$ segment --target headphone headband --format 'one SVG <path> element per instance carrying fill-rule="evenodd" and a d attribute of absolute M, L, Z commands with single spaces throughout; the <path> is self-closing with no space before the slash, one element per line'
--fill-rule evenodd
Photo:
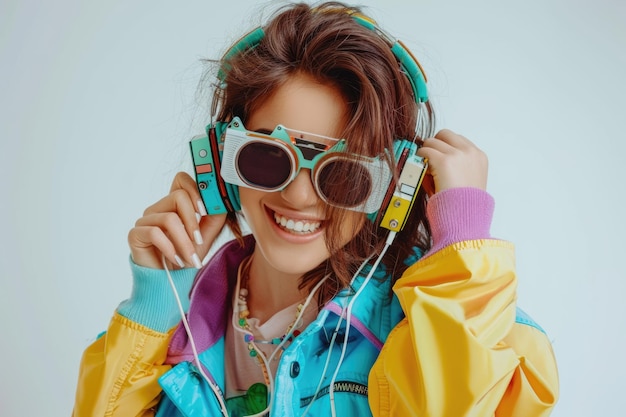
<path fill-rule="evenodd" d="M 374 20 L 360 13 L 354 11 L 349 14 L 355 22 L 379 35 L 384 40 L 388 43 L 392 52 L 401 66 L 401 70 L 407 77 L 410 83 L 417 103 L 424 103 L 428 101 L 427 83 L 427 79 L 423 70 L 419 62 L 402 42 L 390 36 L 378 26 Z M 228 50 L 221 59 L 221 65 L 218 72 L 219 88 L 225 88 L 225 81 L 227 72 L 230 68 L 228 62 L 229 59 L 245 50 L 256 47 L 265 36 L 265 32 L 262 27 L 258 27 L 245 35 L 230 48 Z"/>

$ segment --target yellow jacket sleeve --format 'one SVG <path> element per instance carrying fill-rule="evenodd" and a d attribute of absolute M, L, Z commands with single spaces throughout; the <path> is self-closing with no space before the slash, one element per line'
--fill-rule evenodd
<path fill-rule="evenodd" d="M 164 364 L 167 354 L 168 343 L 173 331 L 166 333 L 157 332 L 130 320 L 116 313 L 112 319 L 107 332 L 86 349 L 81 360 L 73 417 L 112 416 L 154 416 L 154 408 L 159 401 L 161 389 L 158 383 L 158 378 L 171 368 Z"/>
<path fill-rule="evenodd" d="M 513 245 L 507 242 L 487 239 L 455 243 L 420 261 L 407 270 L 393 287 L 406 316 L 390 334 L 369 376 L 369 398 L 373 416 L 466 417 L 508 416 L 532 417 L 549 415 L 558 397 L 558 374 L 551 345 L 545 334 L 537 327 L 516 323 L 516 281 Z"/>

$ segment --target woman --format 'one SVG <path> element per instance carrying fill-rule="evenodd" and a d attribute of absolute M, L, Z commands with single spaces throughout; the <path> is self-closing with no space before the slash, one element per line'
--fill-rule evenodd
<path fill-rule="evenodd" d="M 557 399 L 558 379 L 550 343 L 543 331 L 516 307 L 513 245 L 489 237 L 493 200 L 486 191 L 487 157 L 471 141 L 446 129 L 433 135 L 433 118 L 420 67 L 400 44 L 393 43 L 359 10 L 333 2 L 314 7 L 299 3 L 282 9 L 269 23 L 236 43 L 222 59 L 213 103 L 217 115 L 203 140 L 224 154 L 207 165 L 196 162 L 197 174 L 215 171 L 219 163 L 224 181 L 216 209 L 209 194 L 186 173 L 176 175 L 170 194 L 146 210 L 129 234 L 134 282 L 133 295 L 117 309 L 107 332 L 86 350 L 81 366 L 74 415 L 175 416 L 183 415 L 364 416 L 541 416 L 549 414 Z M 200 264 L 226 223 L 237 238 L 221 248 L 204 267 Z M 406 177 L 417 187 L 427 161 L 426 182 L 405 211 Z M 239 223 L 243 218 L 252 233 L 243 237 Z M 386 199 L 387 181 L 396 194 Z M 388 205 L 393 216 L 392 222 L 384 218 Z"/>

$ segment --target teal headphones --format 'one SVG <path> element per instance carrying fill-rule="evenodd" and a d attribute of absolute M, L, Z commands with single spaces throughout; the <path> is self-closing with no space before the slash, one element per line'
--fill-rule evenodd
<path fill-rule="evenodd" d="M 244 183 L 235 184 L 231 181 L 227 182 L 222 178 L 223 169 L 230 169 L 226 166 L 222 167 L 223 163 L 230 164 L 229 160 L 223 162 L 224 143 L 226 132 L 233 128 L 232 122 L 217 122 L 206 127 L 206 136 L 195 137 L 190 142 L 191 151 L 195 170 L 196 181 L 208 214 L 220 214 L 241 210 L 238 187 Z M 381 225 L 391 230 L 400 230 L 412 206 L 426 169 L 426 162 L 415 154 L 417 147 L 413 141 L 402 139 L 394 141 L 394 156 L 400 170 L 399 178 L 402 183 L 397 186 L 386 185 L 381 205 L 373 211 L 365 210 L 371 220 L 381 219 Z M 428 101 L 426 78 L 418 62 L 401 42 L 392 38 L 379 28 L 373 20 L 359 13 L 352 13 L 351 16 L 357 23 L 381 36 L 389 45 L 400 66 L 401 70 L 407 77 L 412 88 L 414 97 L 418 105 Z M 232 46 L 225 54 L 218 74 L 219 88 L 224 88 L 229 58 L 258 45 L 266 34 L 261 26 L 247 34 Z M 409 165 L 415 168 L 405 170 Z"/>

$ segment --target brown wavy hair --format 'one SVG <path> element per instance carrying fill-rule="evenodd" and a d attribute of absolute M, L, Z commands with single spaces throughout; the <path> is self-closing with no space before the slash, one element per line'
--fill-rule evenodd
<path fill-rule="evenodd" d="M 348 106 L 348 119 L 343 136 L 347 141 L 348 152 L 369 156 L 390 155 L 389 162 L 393 166 L 393 144 L 395 139 L 402 138 L 412 139 L 432 135 L 434 117 L 430 105 L 425 107 L 427 114 L 419 132 L 416 132 L 418 109 L 409 80 L 402 72 L 388 42 L 376 33 L 357 22 L 350 15 L 362 10 L 336 2 L 328 2 L 315 6 L 300 3 L 282 7 L 264 27 L 265 35 L 259 44 L 221 61 L 220 66 L 225 73 L 225 87 L 215 89 L 213 98 L 218 120 L 227 122 L 237 115 L 245 123 L 250 114 L 263 104 L 264 100 L 296 73 L 305 74 L 340 91 Z M 342 246 L 339 241 L 339 230 L 344 222 L 345 210 L 327 206 L 328 214 L 325 235 L 330 258 L 301 278 L 301 287 L 311 288 L 330 271 L 330 278 L 322 286 L 318 300 L 320 306 L 332 298 L 340 289 L 348 287 L 352 278 L 364 260 L 382 250 L 388 231 L 368 220 L 350 242 Z M 431 245 L 430 228 L 425 217 L 426 193 L 421 190 L 407 223 L 381 261 L 394 282 L 407 267 L 403 261 L 417 252 L 425 252 Z M 230 213 L 226 222 L 240 240 L 241 232 L 235 213 Z M 347 193 L 352 184 L 347 181 L 336 189 L 338 193 Z M 339 174 L 337 178 L 351 178 L 345 174 Z"/>

